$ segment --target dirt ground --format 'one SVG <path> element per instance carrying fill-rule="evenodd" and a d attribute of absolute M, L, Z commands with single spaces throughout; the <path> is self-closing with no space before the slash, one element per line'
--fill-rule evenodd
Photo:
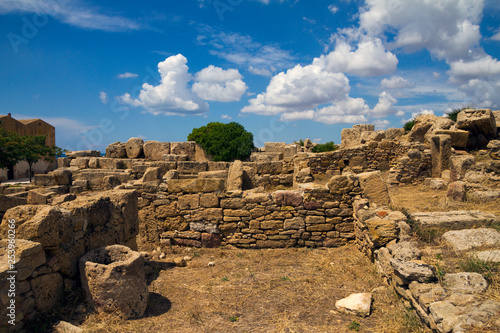
<path fill-rule="evenodd" d="M 144 319 L 123 321 L 112 317 L 90 314 L 80 326 L 87 332 L 353 332 L 427 332 L 421 328 L 417 319 L 401 305 L 394 293 L 386 287 L 378 276 L 374 265 L 352 245 L 341 248 L 327 249 L 314 249 L 302 248 L 247 250 L 233 249 L 179 249 L 167 254 L 167 260 L 176 256 L 192 256 L 186 267 L 164 267 L 160 270 L 161 263 L 156 262 L 157 275 L 150 279 L 150 301 Z M 371 317 L 365 318 L 338 313 L 334 302 L 353 293 L 374 291 Z M 212 261 L 215 266 L 207 266 Z"/>

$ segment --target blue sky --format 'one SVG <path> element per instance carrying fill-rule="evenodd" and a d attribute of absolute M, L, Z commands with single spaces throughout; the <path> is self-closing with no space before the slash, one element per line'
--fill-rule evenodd
<path fill-rule="evenodd" d="M 184 141 L 192 129 L 212 121 L 239 122 L 254 135 L 255 144 L 262 147 L 265 141 L 284 141 L 289 143 L 302 138 L 309 138 L 317 142 L 340 141 L 340 130 L 358 123 L 372 123 L 379 129 L 402 126 L 405 121 L 420 113 L 442 114 L 449 110 L 466 105 L 500 110 L 500 2 L 493 0 L 314 0 L 166 0 L 142 1 L 32 0 L 0 0 L 0 113 L 20 118 L 42 118 L 56 127 L 56 145 L 69 150 L 94 149 L 104 151 L 107 144 L 138 136 L 145 140 Z"/>

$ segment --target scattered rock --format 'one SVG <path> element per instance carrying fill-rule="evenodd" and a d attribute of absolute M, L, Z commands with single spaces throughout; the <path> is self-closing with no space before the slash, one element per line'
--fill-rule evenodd
<path fill-rule="evenodd" d="M 53 327 L 53 332 L 56 333 L 80 333 L 84 331 L 80 328 L 67 322 L 63 321 L 58 321 Z"/>
<path fill-rule="evenodd" d="M 419 262 L 419 263 L 411 261 L 406 261 L 395 259 L 390 260 L 391 265 L 399 275 L 403 277 L 409 281 L 417 281 L 422 283 L 431 282 L 436 279 L 435 274 L 435 268 L 423 262 Z"/>
<path fill-rule="evenodd" d="M 350 295 L 346 298 L 339 300 L 335 303 L 335 305 L 339 312 L 350 314 L 354 314 L 359 316 L 366 317 L 370 315 L 371 310 L 372 294 L 370 293 L 358 293 Z"/>

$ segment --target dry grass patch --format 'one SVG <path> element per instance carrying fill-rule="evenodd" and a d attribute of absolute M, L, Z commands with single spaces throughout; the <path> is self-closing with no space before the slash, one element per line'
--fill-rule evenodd
<path fill-rule="evenodd" d="M 351 332 L 357 329 L 361 332 L 425 332 L 411 312 L 401 306 L 400 302 L 389 288 L 380 288 L 375 291 L 371 317 L 365 318 L 337 313 L 334 302 L 353 293 L 368 292 L 383 285 L 373 264 L 352 246 L 333 249 L 316 249 L 300 248 L 251 250 L 229 249 L 200 249 L 195 252 L 183 249 L 168 256 L 189 254 L 194 257 L 187 267 L 162 270 L 150 285 L 151 299 L 144 319 L 125 321 L 102 315 L 89 315 L 81 326 L 88 332 Z M 216 263 L 212 268 L 206 264 L 211 261 Z"/>
<path fill-rule="evenodd" d="M 489 202 L 482 202 L 472 201 L 458 202 L 447 199 L 447 190 L 434 190 L 426 186 L 421 184 L 417 185 L 408 185 L 400 187 L 393 186 L 389 190 L 394 203 L 394 207 L 400 211 L 402 207 L 411 213 L 420 212 L 433 212 L 459 210 L 477 210 L 485 212 L 488 212 L 500 217 L 500 200 L 496 200 Z"/>

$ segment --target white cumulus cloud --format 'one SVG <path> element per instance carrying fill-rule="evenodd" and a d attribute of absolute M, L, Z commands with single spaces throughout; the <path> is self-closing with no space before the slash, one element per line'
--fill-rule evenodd
<path fill-rule="evenodd" d="M 371 112 L 371 116 L 379 118 L 382 117 L 387 117 L 385 116 L 396 114 L 397 112 L 396 107 L 395 109 L 394 105 L 397 101 L 393 96 L 385 91 L 384 91 L 379 95 L 379 99 L 378 102 Z"/>
<path fill-rule="evenodd" d="M 325 69 L 331 72 L 343 72 L 363 77 L 378 76 L 393 73 L 396 69 L 398 62 L 397 57 L 391 52 L 386 50 L 380 38 L 376 38 L 362 37 L 357 46 L 356 50 L 344 40 L 340 38 L 337 39 L 334 51 L 315 59 L 315 63 L 323 63 Z"/>
<path fill-rule="evenodd" d="M 148 83 L 144 83 L 138 97 L 134 99 L 128 92 L 119 98 L 120 101 L 135 107 L 142 106 L 146 111 L 156 115 L 161 114 L 169 115 L 176 114 L 184 115 L 187 114 L 202 114 L 208 111 L 208 104 L 190 91 L 188 83 L 193 79 L 188 72 L 187 59 L 181 54 L 169 57 L 165 61 L 158 63 L 158 70 L 161 76 L 161 83 L 155 86 Z"/>
<path fill-rule="evenodd" d="M 250 105 L 242 109 L 243 113 L 254 113 L 271 115 L 288 112 L 305 111 L 315 108 L 319 104 L 332 102 L 337 99 L 344 99 L 350 90 L 349 81 L 345 75 L 341 73 L 333 73 L 325 71 L 322 67 L 315 65 L 310 65 L 304 66 L 298 65 L 293 68 L 285 72 L 281 72 L 273 77 L 265 92 L 250 100 Z"/>
<path fill-rule="evenodd" d="M 397 48 L 402 48 L 409 52 L 413 52 L 423 48 L 427 49 L 434 55 L 441 59 L 455 59 L 466 56 L 470 49 L 479 43 L 481 36 L 478 23 L 481 19 L 484 6 L 484 0 L 443 0 L 437 1 L 421 0 L 405 1 L 383 0 L 366 0 L 366 5 L 360 16 L 360 27 L 370 35 L 378 35 L 391 28 L 396 28 L 393 46 Z"/>
<path fill-rule="evenodd" d="M 393 89 L 391 90 L 402 89 L 407 88 L 411 86 L 410 82 L 404 78 L 399 76 L 393 76 L 390 78 L 383 78 L 380 84 L 381 89 Z"/>
<path fill-rule="evenodd" d="M 192 91 L 204 100 L 225 102 L 238 101 L 248 88 L 242 79 L 242 75 L 235 69 L 224 70 L 224 69 L 211 65 L 208 67 L 203 69 L 196 74 L 196 81 L 192 87 Z"/>

